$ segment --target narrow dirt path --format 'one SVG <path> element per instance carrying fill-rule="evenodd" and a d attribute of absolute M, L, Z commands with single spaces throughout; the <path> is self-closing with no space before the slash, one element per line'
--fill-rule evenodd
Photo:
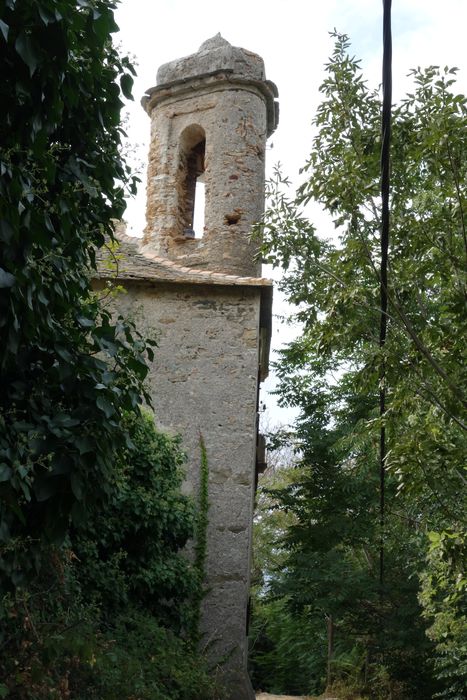
<path fill-rule="evenodd" d="M 318 698 L 314 696 L 298 696 L 282 695 L 278 695 L 266 693 L 261 692 L 256 694 L 256 700 L 338 700 L 338 698 L 325 695 Z"/>
<path fill-rule="evenodd" d="M 256 695 L 256 700 L 313 700 L 312 698 L 303 696 L 276 695 L 265 693 L 260 693 Z"/>

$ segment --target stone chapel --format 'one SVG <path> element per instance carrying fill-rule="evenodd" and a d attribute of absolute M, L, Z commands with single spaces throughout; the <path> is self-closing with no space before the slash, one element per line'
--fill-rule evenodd
<path fill-rule="evenodd" d="M 247 614 L 250 580 L 253 507 L 257 474 L 264 466 L 264 451 L 258 431 L 258 396 L 260 383 L 267 377 L 271 324 L 272 282 L 262 278 L 256 243 L 251 239 L 252 225 L 260 220 L 264 207 L 265 143 L 278 124 L 277 86 L 266 78 L 263 60 L 254 53 L 231 45 L 218 34 L 202 44 L 197 53 L 162 65 L 157 74 L 157 85 L 147 91 L 141 102 L 152 122 L 148 169 L 146 226 L 142 240 L 117 232 L 120 241 L 118 281 L 127 292 L 117 297 L 118 310 L 133 318 L 144 332 L 157 336 L 158 343 L 149 381 L 158 427 L 182 438 L 182 446 L 188 457 L 185 490 L 196 497 L 200 479 L 200 435 L 205 443 L 208 466 L 208 510 L 206 592 L 202 607 L 203 644 L 213 662 L 219 664 L 227 689 L 226 700 L 251 700 L 255 697 L 246 670 L 247 640 Z M 205 190 L 204 225 L 196 224 L 195 213 L 200 206 L 200 187 Z M 112 273 L 100 268 L 101 285 Z"/>

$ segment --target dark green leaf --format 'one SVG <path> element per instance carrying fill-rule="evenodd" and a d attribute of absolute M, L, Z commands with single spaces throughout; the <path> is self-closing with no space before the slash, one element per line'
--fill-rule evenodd
<path fill-rule="evenodd" d="M 78 501 L 81 501 L 83 497 L 83 484 L 81 479 L 75 471 L 71 473 L 70 481 L 73 494 Z"/>
<path fill-rule="evenodd" d="M 14 231 L 12 227 L 9 222 L 4 219 L 0 219 L 0 239 L 6 244 L 10 243 L 14 235 Z"/>
<path fill-rule="evenodd" d="M 83 436 L 78 436 L 75 440 L 75 444 L 80 454 L 85 454 L 91 452 L 95 449 L 95 445 L 93 441 L 89 437 Z"/>
<path fill-rule="evenodd" d="M 99 395 L 96 400 L 96 405 L 105 413 L 106 418 L 110 418 L 115 412 L 113 405 L 103 396 Z"/>
<path fill-rule="evenodd" d="M 2 268 L 0 268 L 0 288 L 8 288 L 13 286 L 15 282 L 15 278 L 12 274 L 7 272 Z"/>
<path fill-rule="evenodd" d="M 132 76 L 128 74 L 124 74 L 120 80 L 121 88 L 124 95 L 128 99 L 133 100 L 132 90 L 134 82 Z"/>
<path fill-rule="evenodd" d="M 50 23 L 56 21 L 55 15 L 48 10 L 48 9 L 41 5 L 38 5 L 38 10 L 40 17 L 42 21 L 46 26 Z"/>
<path fill-rule="evenodd" d="M 24 62 L 29 67 L 30 75 L 32 76 L 36 70 L 38 65 L 38 58 L 33 44 L 29 35 L 24 30 L 21 31 L 16 40 L 15 45 L 16 50 Z"/>
<path fill-rule="evenodd" d="M 9 26 L 2 20 L 0 18 L 0 30 L 3 36 L 5 41 L 9 40 L 8 39 Z"/>
<path fill-rule="evenodd" d="M 0 463 L 0 482 L 8 481 L 10 479 L 12 472 L 11 468 L 6 464 L 4 463 Z"/>
<path fill-rule="evenodd" d="M 52 478 L 37 478 L 34 483 L 34 487 L 33 488 L 37 501 L 42 502 L 47 500 L 51 498 L 56 493 L 57 487 L 57 480 Z"/>
<path fill-rule="evenodd" d="M 84 316 L 80 315 L 82 316 L 77 316 L 77 320 L 80 325 L 85 328 L 89 328 L 94 326 L 95 324 L 94 320 L 88 317 Z"/>

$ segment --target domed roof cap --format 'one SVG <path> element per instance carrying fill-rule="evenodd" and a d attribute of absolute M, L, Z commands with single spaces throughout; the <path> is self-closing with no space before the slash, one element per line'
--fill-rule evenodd
<path fill-rule="evenodd" d="M 261 81 L 265 80 L 265 74 L 264 63 L 261 57 L 254 53 L 239 47 L 234 47 L 218 33 L 204 42 L 199 48 L 198 52 L 182 58 L 174 60 L 161 66 L 157 73 L 157 86 L 180 81 L 185 81 L 190 79 L 223 71 L 232 74 L 232 77 L 246 78 Z"/>

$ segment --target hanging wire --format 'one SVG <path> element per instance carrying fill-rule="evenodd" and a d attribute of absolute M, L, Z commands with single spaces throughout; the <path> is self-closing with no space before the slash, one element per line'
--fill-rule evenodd
<path fill-rule="evenodd" d="M 391 24 L 391 8 L 392 0 L 383 0 L 383 53 L 382 76 L 382 92 L 383 96 L 382 111 L 381 185 L 382 214 L 381 223 L 380 252 L 381 256 L 380 269 L 380 305 L 381 309 L 380 322 L 379 345 L 381 358 L 379 383 L 380 431 L 380 450 L 379 459 L 380 481 L 380 542 L 379 573 L 380 595 L 383 596 L 384 580 L 384 550 L 385 504 L 386 446 L 386 430 L 385 425 L 386 403 L 386 375 L 385 346 L 387 334 L 388 282 L 388 262 L 390 227 L 390 211 L 389 206 L 390 182 L 391 107 L 392 103 L 392 47 Z"/>

